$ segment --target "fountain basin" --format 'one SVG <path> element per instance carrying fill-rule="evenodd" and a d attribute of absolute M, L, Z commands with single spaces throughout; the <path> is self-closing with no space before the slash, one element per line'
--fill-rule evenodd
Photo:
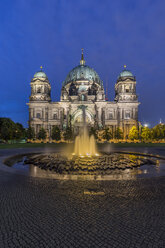
<path fill-rule="evenodd" d="M 83 175 L 102 175 L 107 174 L 105 175 L 111 174 L 112 170 L 119 170 L 132 169 L 147 164 L 156 164 L 156 161 L 154 159 L 143 157 L 139 155 L 128 154 L 116 153 L 106 154 L 102 154 L 98 156 L 78 156 L 74 155 L 70 156 L 54 153 L 50 154 L 45 154 L 31 155 L 26 158 L 24 162 L 26 164 L 32 164 L 44 170 L 48 170 L 54 172 L 58 174 L 62 174 Z"/>
<path fill-rule="evenodd" d="M 106 154 L 108 153 L 103 153 L 98 157 L 94 156 L 90 157 L 83 157 L 73 156 L 69 157 L 65 155 L 58 153 L 40 153 L 22 154 L 6 158 L 3 162 L 6 166 L 6 170 L 10 172 L 34 177 L 64 180 L 126 180 L 142 178 L 147 178 L 154 177 L 165 176 L 165 158 L 158 155 L 133 152 L 121 152 L 115 151 L 117 152 Z"/>

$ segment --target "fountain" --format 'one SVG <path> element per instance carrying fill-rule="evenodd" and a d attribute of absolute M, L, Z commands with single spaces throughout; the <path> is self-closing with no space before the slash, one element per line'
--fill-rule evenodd
<path fill-rule="evenodd" d="M 75 140 L 74 153 L 65 154 L 59 153 L 50 153 L 31 154 L 26 157 L 23 163 L 34 166 L 35 170 L 40 169 L 47 171 L 52 175 L 54 174 L 57 179 L 60 176 L 65 178 L 76 177 L 80 175 L 86 178 L 86 175 L 89 179 L 92 176 L 93 179 L 116 175 L 117 177 L 124 174 L 120 172 L 124 170 L 127 175 L 128 170 L 132 170 L 136 172 L 136 168 L 149 164 L 155 164 L 156 162 L 143 154 L 139 154 L 122 152 L 97 153 L 96 144 L 95 139 L 93 135 L 89 136 L 88 129 L 86 121 L 86 106 L 82 105 L 79 107 L 82 111 L 82 115 L 83 119 L 82 126 L 78 135 Z"/>
<path fill-rule="evenodd" d="M 78 108 L 81 108 L 82 110 L 83 121 L 83 125 L 80 130 L 80 134 L 76 137 L 75 142 L 74 152 L 73 155 L 80 156 L 98 156 L 98 154 L 96 148 L 96 144 L 95 140 L 94 135 L 89 136 L 88 130 L 86 122 L 86 114 L 85 112 L 86 106 L 82 105 Z"/>
<path fill-rule="evenodd" d="M 152 163 L 154 162 L 137 155 L 117 153 L 106 153 L 98 154 L 96 147 L 96 143 L 95 140 L 94 135 L 89 136 L 88 129 L 86 121 L 86 106 L 82 105 L 79 107 L 82 111 L 82 117 L 83 122 L 78 135 L 75 140 L 74 153 L 70 154 L 66 154 L 54 153 L 34 155 L 30 156 L 25 160 L 25 164 L 32 164 L 42 169 L 47 170 L 54 172 L 58 175 L 61 174 L 66 175 L 70 174 L 74 176 L 75 175 L 95 175 L 99 176 L 106 175 L 112 175 L 114 170 L 118 171 L 119 170 L 132 169 L 148 163 Z"/>

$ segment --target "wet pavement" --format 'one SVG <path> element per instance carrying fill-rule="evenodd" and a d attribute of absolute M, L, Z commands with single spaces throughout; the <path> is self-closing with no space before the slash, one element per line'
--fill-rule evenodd
<path fill-rule="evenodd" d="M 43 179 L 16 174 L 13 169 L 12 174 L 1 166 L 0 177 L 0 247 L 26 247 L 63 247 L 148 247 L 165 247 L 165 177 L 163 176 L 144 179 L 101 181 L 95 181 L 79 180 L 81 181 Z M 165 149 L 163 148 L 125 148 L 119 150 L 125 150 L 150 153 L 165 156 Z M 0 150 L 0 158 L 10 155 L 22 153 L 31 152 L 31 149 L 25 149 L 15 150 Z M 33 152 L 43 151 L 43 149 L 33 149 Z"/>

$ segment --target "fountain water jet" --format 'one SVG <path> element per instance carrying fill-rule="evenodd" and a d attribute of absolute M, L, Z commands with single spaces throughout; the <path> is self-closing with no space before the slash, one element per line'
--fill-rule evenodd
<path fill-rule="evenodd" d="M 86 122 L 85 106 L 81 106 L 83 118 L 83 125 L 80 131 L 80 133 L 76 138 L 75 140 L 74 155 L 81 156 L 98 156 L 98 154 L 96 148 L 96 144 L 95 140 L 94 135 L 89 136 L 87 127 Z"/>
<path fill-rule="evenodd" d="M 95 156 L 97 155 L 95 139 L 93 135 L 89 137 L 88 131 L 86 126 L 85 128 L 84 126 L 84 129 L 81 134 L 76 137 L 75 141 L 74 154 L 78 156 Z"/>

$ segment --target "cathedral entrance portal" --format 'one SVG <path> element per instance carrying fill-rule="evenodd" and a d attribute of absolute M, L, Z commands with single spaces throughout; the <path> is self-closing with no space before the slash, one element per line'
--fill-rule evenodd
<path fill-rule="evenodd" d="M 73 119 L 72 125 L 74 130 L 74 133 L 77 134 L 79 133 L 79 131 L 84 125 L 83 115 L 82 110 L 78 110 L 78 111 L 75 115 Z M 92 120 L 91 116 L 88 111 L 86 111 L 85 120 L 86 126 L 87 124 L 87 126 L 89 130 L 92 124 Z"/>

